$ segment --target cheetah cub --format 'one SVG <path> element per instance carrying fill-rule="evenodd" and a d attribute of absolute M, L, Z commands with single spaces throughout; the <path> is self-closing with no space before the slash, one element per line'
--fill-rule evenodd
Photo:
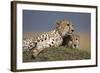
<path fill-rule="evenodd" d="M 70 48 L 79 48 L 80 40 L 80 36 L 74 33 L 75 34 L 72 34 L 68 35 L 63 38 L 63 42 L 62 45 L 67 47 Z"/>

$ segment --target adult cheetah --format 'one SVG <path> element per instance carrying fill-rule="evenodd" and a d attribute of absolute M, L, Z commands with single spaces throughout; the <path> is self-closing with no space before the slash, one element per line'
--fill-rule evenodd
<path fill-rule="evenodd" d="M 34 58 L 37 57 L 40 52 L 46 48 L 54 46 L 55 47 L 62 45 L 63 40 L 63 36 L 64 37 L 68 35 L 73 33 L 74 32 L 74 28 L 72 22 L 67 20 L 61 20 L 56 22 L 56 26 L 54 30 L 47 32 L 43 32 L 45 33 L 38 35 L 34 40 L 34 36 L 33 38 L 23 40 L 23 48 L 27 49 L 31 49 L 32 53 L 32 54 Z"/>

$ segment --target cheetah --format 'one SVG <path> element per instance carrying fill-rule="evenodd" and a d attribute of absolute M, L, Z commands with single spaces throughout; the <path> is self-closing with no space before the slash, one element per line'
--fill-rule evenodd
<path fill-rule="evenodd" d="M 63 42 L 62 45 L 68 48 L 79 48 L 80 36 L 74 33 L 69 35 L 68 35 L 63 38 Z"/>
<path fill-rule="evenodd" d="M 62 45 L 63 39 L 63 37 L 69 35 L 67 34 L 72 34 L 74 31 L 74 27 L 71 21 L 65 20 L 61 20 L 56 22 L 56 26 L 55 29 L 48 32 L 44 32 L 44 33 L 38 36 L 36 37 L 38 38 L 33 39 L 35 38 L 30 38 L 29 40 L 25 39 L 27 40 L 23 40 L 23 48 L 31 49 L 32 51 L 32 55 L 34 58 L 37 57 L 40 52 L 46 48 L 50 47 L 54 47 L 52 46 L 56 47 Z"/>

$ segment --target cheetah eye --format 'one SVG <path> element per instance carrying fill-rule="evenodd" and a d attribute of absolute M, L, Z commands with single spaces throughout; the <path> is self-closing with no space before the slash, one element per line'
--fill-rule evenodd
<path fill-rule="evenodd" d="M 69 24 L 66 25 L 69 26 Z"/>

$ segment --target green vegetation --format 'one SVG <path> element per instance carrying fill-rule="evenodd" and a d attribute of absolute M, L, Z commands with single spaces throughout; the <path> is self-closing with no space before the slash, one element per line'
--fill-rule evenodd
<path fill-rule="evenodd" d="M 38 55 L 39 56 L 34 59 L 32 57 L 30 52 L 28 51 L 24 51 L 23 54 L 23 62 L 32 62 L 45 61 L 57 61 L 61 60 L 59 61 L 64 60 L 77 60 L 90 59 L 91 57 L 90 53 L 86 51 L 80 50 L 82 49 L 72 48 L 66 48 L 62 46 L 58 47 L 53 47 L 47 48 Z"/>

